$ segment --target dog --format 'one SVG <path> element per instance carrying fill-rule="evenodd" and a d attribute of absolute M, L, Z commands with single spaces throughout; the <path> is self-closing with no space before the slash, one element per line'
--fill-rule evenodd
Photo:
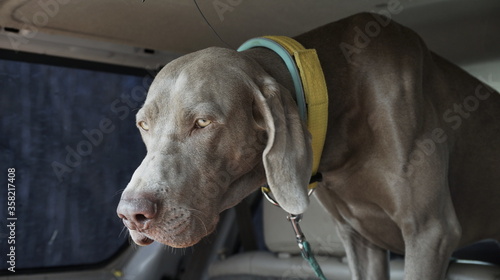
<path fill-rule="evenodd" d="M 430 51 L 420 37 L 409 29 L 377 15 L 361 13 L 319 28 L 294 38 L 307 48 L 316 50 L 324 72 L 329 98 L 327 135 L 319 168 L 323 178 L 316 191 L 318 199 L 335 221 L 346 251 L 353 279 L 389 279 L 388 250 L 405 255 L 405 279 L 444 279 L 450 257 L 454 249 L 487 238 L 500 239 L 500 144 L 500 94 L 456 66 Z M 280 57 L 268 49 L 256 48 L 241 52 L 213 47 L 183 56 L 166 65 L 152 83 L 143 107 L 137 112 L 137 124 L 148 151 L 122 195 L 117 211 L 135 243 L 145 246 L 155 241 L 174 247 L 186 247 L 195 244 L 215 229 L 220 212 L 235 205 L 266 182 L 283 209 L 292 214 L 302 214 L 308 206 L 307 185 L 311 175 L 311 136 L 298 114 L 291 76 Z"/>

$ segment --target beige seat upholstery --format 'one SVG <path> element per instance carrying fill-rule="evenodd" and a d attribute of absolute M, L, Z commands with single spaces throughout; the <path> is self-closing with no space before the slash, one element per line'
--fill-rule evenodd
<path fill-rule="evenodd" d="M 286 219 L 286 212 L 266 202 L 264 202 L 264 236 L 265 242 L 270 251 L 259 251 L 240 254 L 230 257 L 225 260 L 214 263 L 209 270 L 210 279 L 216 280 L 243 279 L 247 280 L 258 279 L 317 279 L 308 264 L 300 255 L 290 223 Z M 309 208 L 300 224 L 306 236 L 325 275 L 328 279 L 343 280 L 350 280 L 351 278 L 343 247 L 335 229 L 335 225 L 329 216 L 318 203 L 317 199 L 313 197 Z M 486 264 L 454 262 L 450 266 L 448 273 L 448 280 L 500 280 L 500 267 Z M 391 279 L 403 279 L 403 271 L 404 263 L 403 259 L 391 260 Z"/>

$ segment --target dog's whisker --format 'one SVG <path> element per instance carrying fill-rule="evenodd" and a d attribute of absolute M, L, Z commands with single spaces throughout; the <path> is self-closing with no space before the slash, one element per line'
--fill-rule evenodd
<path fill-rule="evenodd" d="M 121 237 L 123 233 L 127 230 L 126 226 L 123 226 L 123 227 L 118 236 L 119 237 Z"/>
<path fill-rule="evenodd" d="M 113 198 L 117 196 L 117 195 L 121 195 L 125 189 L 124 188 L 122 189 L 117 190 L 113 196 Z"/>

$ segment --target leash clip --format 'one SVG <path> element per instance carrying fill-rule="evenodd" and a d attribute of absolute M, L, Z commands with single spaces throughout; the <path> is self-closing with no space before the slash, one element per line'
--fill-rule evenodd
<path fill-rule="evenodd" d="M 310 245 L 306 239 L 299 224 L 302 218 L 302 214 L 296 215 L 290 214 L 286 217 L 291 223 L 294 231 L 296 235 L 297 244 L 301 251 L 302 257 L 309 262 L 309 264 L 318 278 L 321 280 L 327 280 L 323 273 L 321 268 L 317 262 L 315 258 Z"/>
<path fill-rule="evenodd" d="M 296 215 L 292 214 L 288 214 L 287 219 L 291 224 L 296 236 L 296 240 L 299 247 L 304 258 L 309 258 L 309 253 L 305 248 L 304 243 L 306 239 L 299 224 L 302 218 L 302 214 Z"/>

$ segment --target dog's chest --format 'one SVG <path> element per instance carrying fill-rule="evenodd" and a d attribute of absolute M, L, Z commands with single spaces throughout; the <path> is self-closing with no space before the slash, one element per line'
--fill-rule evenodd
<path fill-rule="evenodd" d="M 345 223 L 363 237 L 372 243 L 382 248 L 390 250 L 397 253 L 404 253 L 404 241 L 400 229 L 397 225 L 383 209 L 373 203 L 365 202 L 361 200 L 346 200 L 337 194 L 333 195 L 322 195 L 318 188 L 318 198 L 327 211 L 337 220 L 341 223 Z"/>

